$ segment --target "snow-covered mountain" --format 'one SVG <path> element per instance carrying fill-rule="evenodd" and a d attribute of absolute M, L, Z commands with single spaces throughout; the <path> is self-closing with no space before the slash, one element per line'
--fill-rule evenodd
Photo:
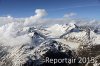
<path fill-rule="evenodd" d="M 0 66 L 27 66 L 27 62 L 29 64 L 28 66 L 38 66 L 43 64 L 45 62 L 42 62 L 43 58 L 45 58 L 46 52 L 47 54 L 50 50 L 51 51 L 55 53 L 65 53 L 67 57 L 70 50 L 72 58 L 73 57 L 76 58 L 77 51 L 80 47 L 81 46 L 99 45 L 100 43 L 100 35 L 94 31 L 95 30 L 90 27 L 82 26 L 77 26 L 77 24 L 71 23 L 64 25 L 56 24 L 48 27 L 44 27 L 28 26 L 24 26 L 23 23 L 20 23 L 14 22 L 5 25 L 1 27 L 0 28 Z"/>

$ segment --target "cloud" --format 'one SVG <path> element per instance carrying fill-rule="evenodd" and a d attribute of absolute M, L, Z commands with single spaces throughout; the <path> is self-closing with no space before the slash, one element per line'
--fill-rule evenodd
<path fill-rule="evenodd" d="M 45 9 L 36 9 L 35 12 L 36 14 L 35 15 L 25 19 L 25 21 L 24 25 L 26 26 L 33 25 L 33 24 L 38 22 L 41 18 L 47 15 L 47 11 L 46 13 Z"/>
<path fill-rule="evenodd" d="M 76 20 L 70 18 L 72 17 L 77 15 L 77 14 L 72 12 L 72 13 L 65 14 L 64 17 L 60 18 L 42 18 L 44 17 L 48 14 L 45 9 L 36 9 L 35 11 L 35 15 L 25 18 L 15 18 L 11 16 L 4 17 L 0 17 L 0 26 L 4 25 L 5 24 L 16 22 L 19 23 L 20 22 L 24 24 L 22 26 L 26 27 L 33 26 L 43 26 L 41 25 L 45 26 L 49 26 L 55 24 L 66 24 L 72 22 L 76 23 Z M 68 18 L 65 18 L 66 17 Z"/>
<path fill-rule="evenodd" d="M 23 24 L 24 23 L 17 22 L 14 22 L 6 24 L 1 27 L 0 28 L 0 45 L 3 44 L 5 46 L 14 46 L 24 44 L 31 44 L 31 38 L 26 34 L 21 34 L 21 30 L 23 33 L 23 27 L 24 29 Z M 20 32 L 19 33 L 19 31 L 20 31 Z"/>
<path fill-rule="evenodd" d="M 84 25 L 88 23 L 92 23 L 91 24 L 95 22 L 88 21 L 84 19 L 85 20 L 79 19 L 72 19 L 73 17 L 77 15 L 77 14 L 73 12 L 65 14 L 62 18 L 42 18 L 44 17 L 48 14 L 47 13 L 45 9 L 36 9 L 35 11 L 35 15 L 25 18 L 15 18 L 10 16 L 4 17 L 0 17 L 0 26 L 4 25 L 5 24 L 16 22 L 19 23 L 24 23 L 20 26 L 26 27 L 33 26 L 43 26 L 41 25 L 45 26 L 49 26 L 55 24 L 66 24 L 72 22 L 72 23 L 76 23 L 81 25 L 85 24 Z M 98 20 L 97 23 L 99 24 Z"/>
<path fill-rule="evenodd" d="M 64 17 L 72 17 L 77 15 L 77 14 L 72 12 L 72 13 L 65 14 Z"/>
<path fill-rule="evenodd" d="M 46 13 L 45 9 L 36 9 L 35 13 L 37 14 L 33 17 L 37 17 L 40 18 L 47 15 L 47 11 Z"/>
<path fill-rule="evenodd" d="M 13 17 L 9 16 L 5 17 L 0 17 L 0 26 L 1 26 L 8 23 L 13 22 Z"/>
<path fill-rule="evenodd" d="M 7 18 L 9 19 L 13 19 L 13 17 L 8 15 Z"/>

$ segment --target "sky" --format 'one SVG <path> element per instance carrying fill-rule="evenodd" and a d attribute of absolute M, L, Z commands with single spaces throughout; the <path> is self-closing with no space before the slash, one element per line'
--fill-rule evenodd
<path fill-rule="evenodd" d="M 35 11 L 37 9 L 45 9 L 47 12 L 49 14 L 45 17 L 50 18 L 58 18 L 62 17 L 68 13 L 72 13 L 76 14 L 76 17 L 81 18 L 92 19 L 96 19 L 100 20 L 100 0 L 0 0 L 0 16 L 6 16 L 10 15 L 10 16 L 19 18 L 28 17 L 35 14 L 34 10 Z"/>

